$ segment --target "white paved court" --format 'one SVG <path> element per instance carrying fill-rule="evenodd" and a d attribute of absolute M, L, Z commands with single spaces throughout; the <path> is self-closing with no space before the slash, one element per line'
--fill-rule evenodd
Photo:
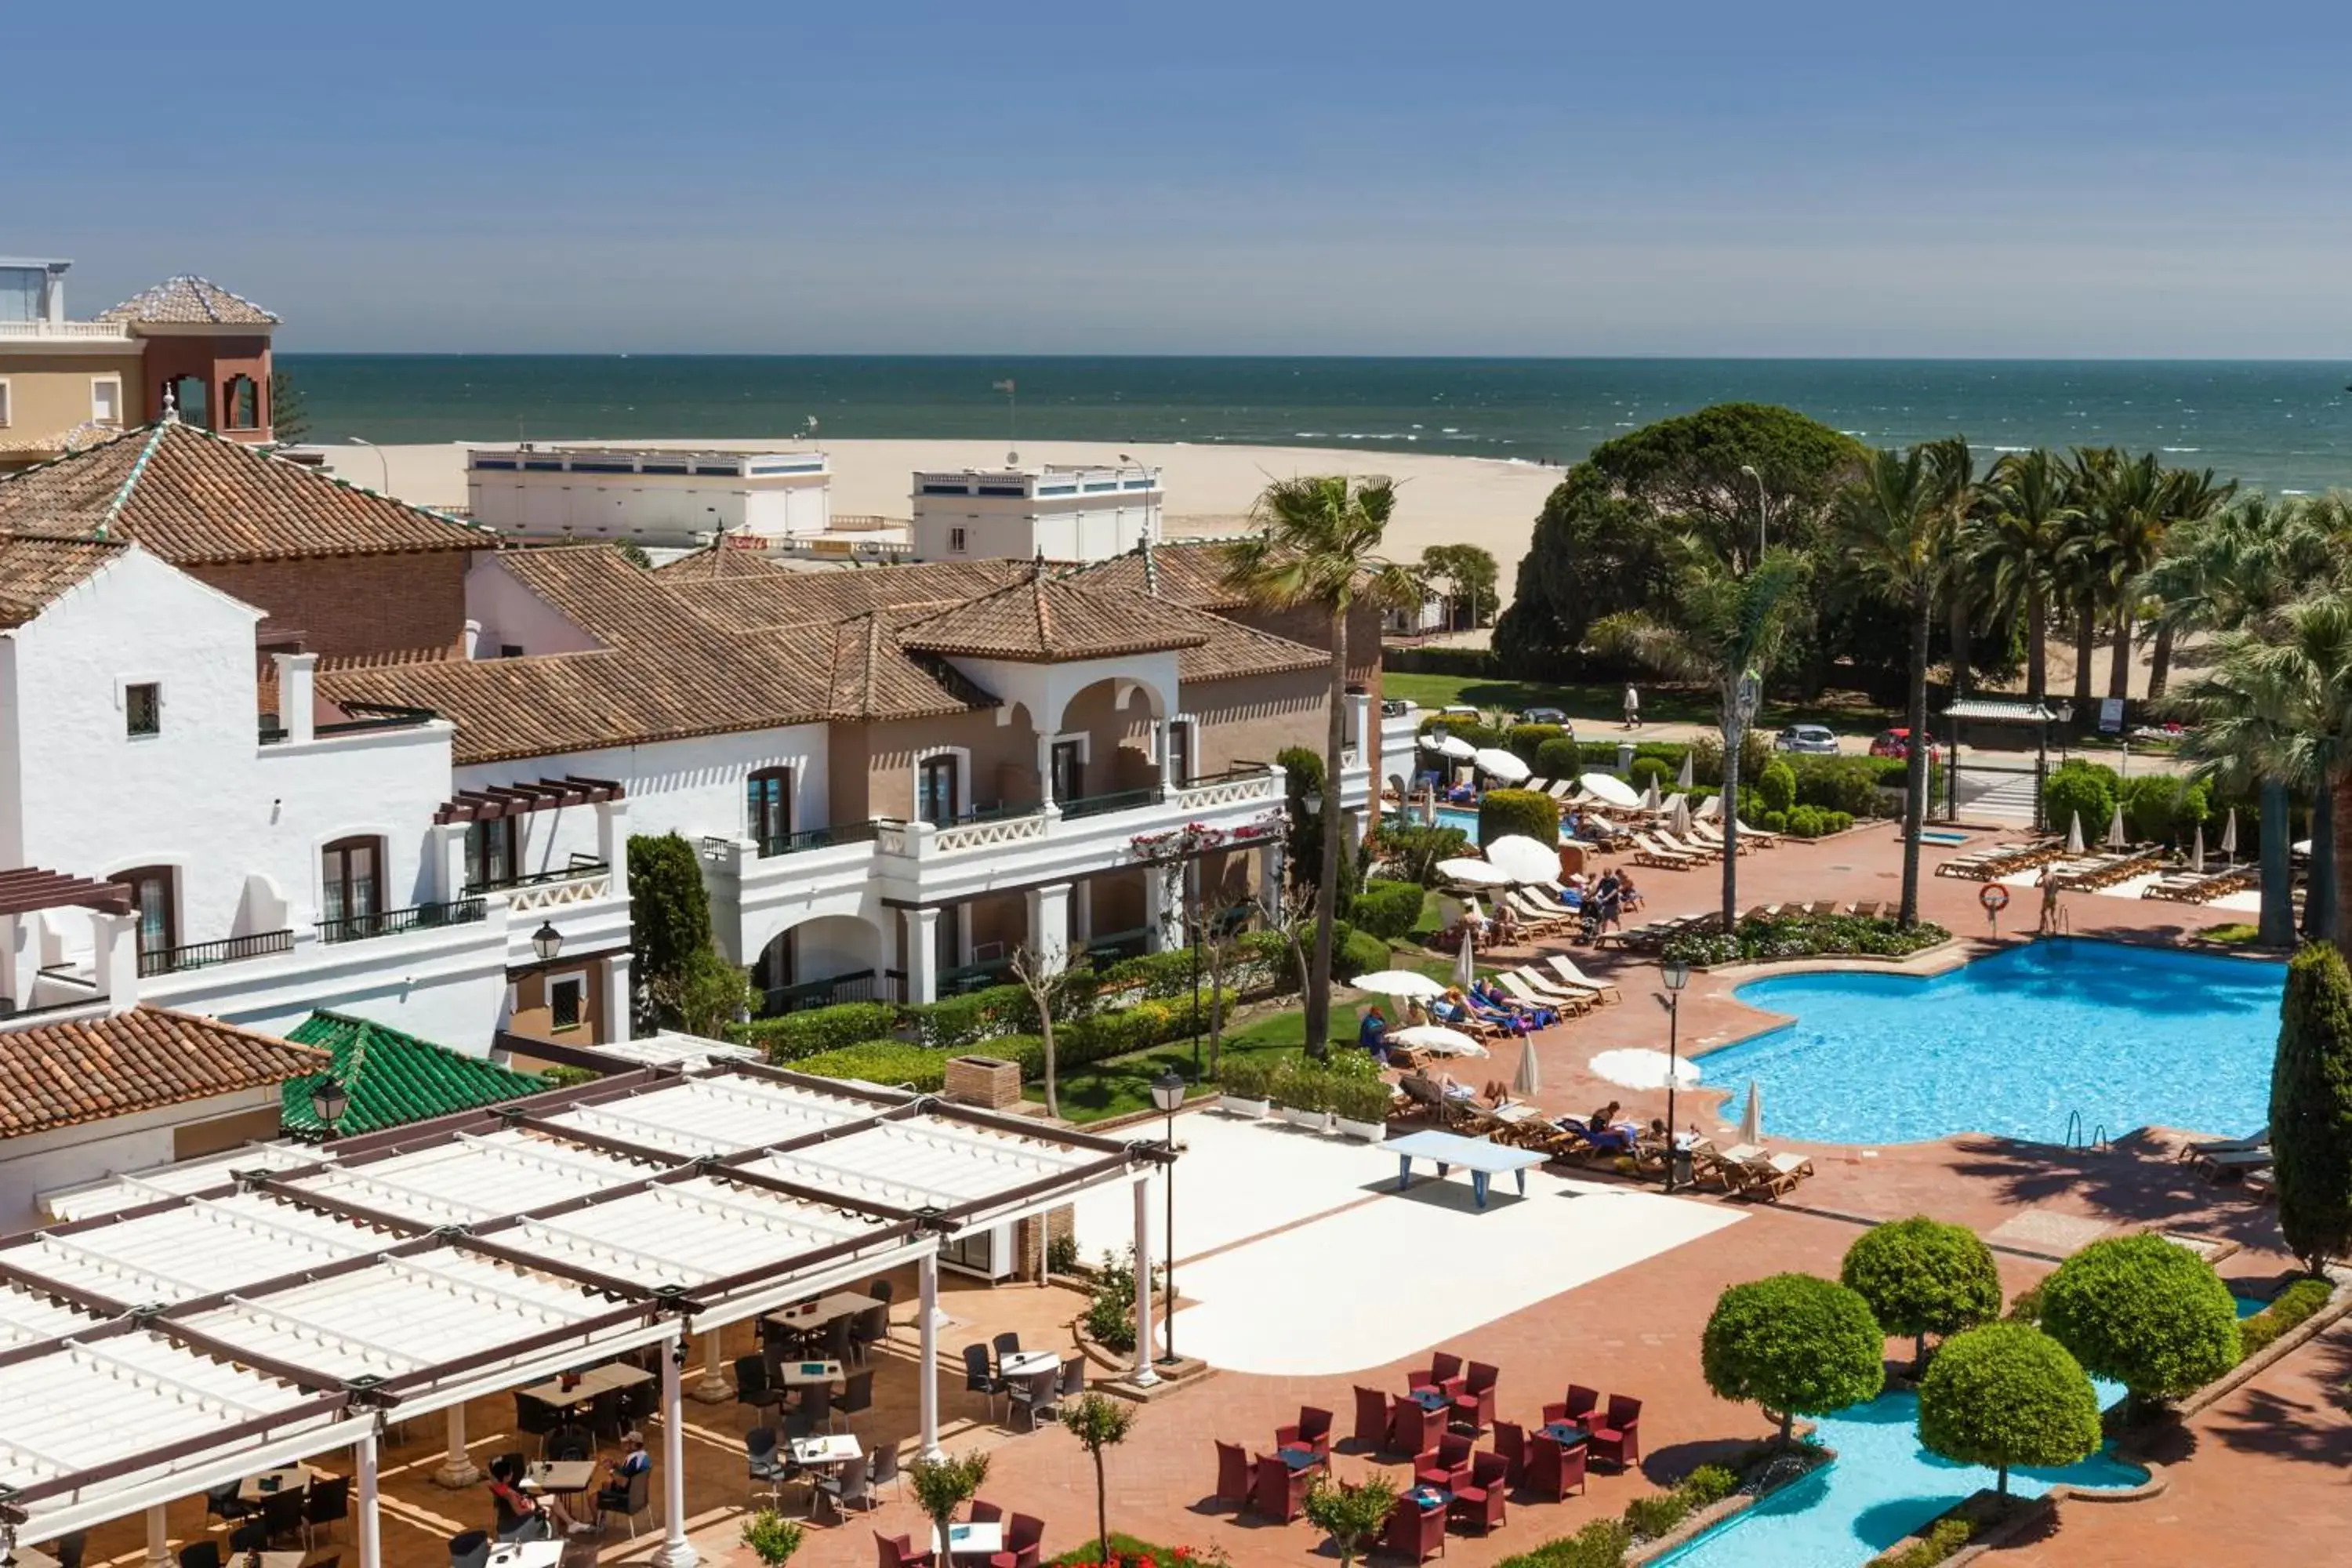
<path fill-rule="evenodd" d="M 1525 1200 L 1501 1178 L 1485 1212 L 1474 1209 L 1467 1179 L 1458 1171 L 1438 1184 L 1423 1163 L 1408 1194 L 1394 1192 L 1398 1161 L 1375 1148 L 1199 1112 L 1178 1119 L 1180 1140 L 1191 1149 L 1177 1169 L 1178 1281 L 1186 1305 L 1175 1320 L 1179 1350 L 1228 1369 L 1276 1375 L 1338 1374 L 1381 1364 L 1741 1221 L 1738 1211 L 1531 1171 Z M 1098 1191 L 1078 1205 L 1078 1234 L 1088 1257 L 1132 1238 L 1132 1200 Z M 1160 1194 L 1154 1191 L 1155 1248 Z"/>

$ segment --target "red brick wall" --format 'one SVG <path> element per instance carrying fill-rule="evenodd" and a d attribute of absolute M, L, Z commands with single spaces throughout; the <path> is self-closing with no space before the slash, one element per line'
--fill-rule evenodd
<path fill-rule="evenodd" d="M 143 397 L 144 418 L 150 422 L 161 416 L 163 387 L 182 377 L 193 377 L 206 385 L 205 426 L 241 441 L 265 442 L 270 438 L 269 379 L 271 372 L 270 340 L 265 336 L 218 336 L 157 333 L 146 336 Z M 241 374 L 256 382 L 259 428 L 230 431 L 228 390 L 231 381 Z"/>
<path fill-rule="evenodd" d="M 189 566 L 191 574 L 268 615 L 260 633 L 267 639 L 300 632 L 302 649 L 332 656 L 387 653 L 425 648 L 455 648 L 461 643 L 466 615 L 464 583 L 467 552 L 449 552 Z"/>

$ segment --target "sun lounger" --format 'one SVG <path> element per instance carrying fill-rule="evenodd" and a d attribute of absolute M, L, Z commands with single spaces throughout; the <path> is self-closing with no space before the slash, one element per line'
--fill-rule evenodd
<path fill-rule="evenodd" d="M 1555 780 L 1548 784 L 1543 792 L 1549 795 L 1556 800 L 1566 801 L 1573 791 L 1575 785 L 1570 781 L 1559 781 Z"/>
<path fill-rule="evenodd" d="M 1554 954 L 1542 961 L 1559 981 L 1571 987 L 1588 991 L 1601 1000 L 1610 1002 L 1622 1000 L 1622 992 L 1615 984 L 1592 978 L 1582 972 L 1571 958 L 1564 954 Z"/>
<path fill-rule="evenodd" d="M 1809 1158 L 1798 1154 L 1777 1153 L 1755 1145 L 1741 1144 L 1723 1152 L 1719 1175 L 1729 1194 L 1776 1199 L 1815 1173 Z"/>
<path fill-rule="evenodd" d="M 2268 1148 L 2269 1128 L 2265 1126 L 2253 1136 L 2239 1139 L 2200 1141 L 2185 1145 L 2178 1158 L 2193 1163 L 2218 1155 L 2247 1152 Z"/>
<path fill-rule="evenodd" d="M 1517 888 L 1498 896 L 1498 903 L 1506 902 L 1523 925 L 1530 925 L 1540 931 L 1567 929 L 1578 923 L 1577 917 L 1563 906 L 1541 899 Z"/>
<path fill-rule="evenodd" d="M 1699 803 L 1692 814 L 1695 821 L 1710 823 L 1717 821 L 1722 814 L 1721 797 L 1717 795 L 1709 795 Z"/>
<path fill-rule="evenodd" d="M 2198 1163 L 2206 1173 L 2217 1180 L 2243 1176 L 2247 1173 L 2266 1170 L 2274 1163 L 2272 1152 L 2265 1148 L 2262 1149 L 2225 1152 L 2206 1156 Z"/>
<path fill-rule="evenodd" d="M 1497 983 L 1515 998 L 1530 1004 L 1580 1015 L 1597 1004 L 1591 994 L 1549 988 L 1538 984 L 1538 973 L 1532 969 L 1524 968 L 1497 974 Z"/>
<path fill-rule="evenodd" d="M 1636 833 L 1633 836 L 1635 846 L 1634 858 L 1639 865 L 1680 870 L 1693 869 L 1703 863 L 1699 858 L 1662 845 L 1647 834 Z"/>
<path fill-rule="evenodd" d="M 1705 860 L 1719 860 L 1723 853 L 1723 845 L 1719 841 L 1711 845 L 1682 837 L 1662 827 L 1654 831 L 1653 837 L 1667 848 Z"/>

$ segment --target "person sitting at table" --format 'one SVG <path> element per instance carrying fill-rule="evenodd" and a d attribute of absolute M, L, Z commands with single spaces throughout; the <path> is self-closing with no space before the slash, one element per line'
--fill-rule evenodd
<path fill-rule="evenodd" d="M 1370 1053 L 1375 1062 L 1387 1066 L 1389 1058 L 1385 1041 L 1387 1024 L 1381 1008 L 1376 1005 L 1368 1007 L 1359 1024 L 1358 1043 Z"/>
<path fill-rule="evenodd" d="M 1516 944 L 1522 934 L 1517 915 L 1509 904 L 1498 899 L 1496 902 L 1490 934 L 1493 942 L 1503 945 Z"/>
<path fill-rule="evenodd" d="M 526 1468 L 517 1456 L 503 1456 L 491 1464 L 489 1488 L 497 1512 L 497 1538 L 502 1542 L 550 1539 L 557 1530 L 568 1534 L 586 1532 L 592 1526 L 572 1517 L 557 1498 L 543 1498 L 521 1489 Z"/>
<path fill-rule="evenodd" d="M 630 1483 L 633 1479 L 648 1471 L 652 1466 L 641 1432 L 633 1428 L 621 1437 L 624 1451 L 621 1457 L 608 1463 L 606 1468 L 610 1479 L 598 1492 L 596 1500 L 597 1511 L 628 1512 Z"/>

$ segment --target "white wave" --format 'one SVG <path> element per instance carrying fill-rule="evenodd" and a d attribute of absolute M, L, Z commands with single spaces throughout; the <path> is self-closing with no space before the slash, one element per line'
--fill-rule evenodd
<path fill-rule="evenodd" d="M 2201 447 L 2176 447 L 2167 446 L 2159 448 L 2162 452 L 2170 453 L 2196 453 L 2201 451 Z"/>

